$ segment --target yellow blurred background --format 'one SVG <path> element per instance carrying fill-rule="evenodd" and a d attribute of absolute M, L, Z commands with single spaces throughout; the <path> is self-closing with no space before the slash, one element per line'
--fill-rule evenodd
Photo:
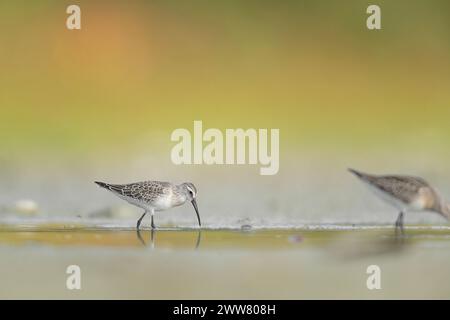
<path fill-rule="evenodd" d="M 193 120 L 202 120 L 205 127 L 230 128 L 281 128 L 281 152 L 297 152 L 362 153 L 374 150 L 404 152 L 419 151 L 434 157 L 449 157 L 448 140 L 450 136 L 450 2 L 437 0 L 377 1 L 382 10 L 382 31 L 369 31 L 365 25 L 368 1 L 214 1 L 58 1 L 3 1 L 0 5 L 0 141 L 0 158 L 4 162 L 27 158 L 32 161 L 35 155 L 46 157 L 64 156 L 91 157 L 107 151 L 120 152 L 135 148 L 149 149 L 167 158 L 171 148 L 170 134 L 174 129 L 183 127 L 191 129 Z M 66 30 L 66 7 L 77 3 L 81 8 L 82 30 Z"/>

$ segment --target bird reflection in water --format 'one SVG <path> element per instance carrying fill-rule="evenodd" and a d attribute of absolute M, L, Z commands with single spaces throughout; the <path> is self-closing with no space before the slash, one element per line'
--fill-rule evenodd
<path fill-rule="evenodd" d="M 155 229 L 151 229 L 150 232 L 150 245 L 152 249 L 155 248 L 155 240 L 157 231 Z M 148 244 L 145 240 L 142 234 L 143 233 L 141 230 L 137 229 L 136 231 L 137 237 L 140 242 L 143 246 L 147 246 Z M 196 241 L 194 249 L 196 250 L 199 248 L 201 241 L 201 229 L 198 229 Z"/>

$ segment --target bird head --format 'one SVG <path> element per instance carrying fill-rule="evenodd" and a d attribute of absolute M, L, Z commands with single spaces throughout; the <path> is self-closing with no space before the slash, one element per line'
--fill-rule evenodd
<path fill-rule="evenodd" d="M 181 185 L 183 189 L 187 199 L 191 202 L 196 212 L 198 220 L 199 225 L 201 228 L 201 222 L 199 214 L 198 207 L 196 202 L 197 190 L 193 184 L 189 182 L 186 182 Z"/>

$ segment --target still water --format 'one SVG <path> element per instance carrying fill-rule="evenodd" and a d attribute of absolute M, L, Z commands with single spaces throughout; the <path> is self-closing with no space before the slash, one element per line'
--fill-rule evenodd
<path fill-rule="evenodd" d="M 138 233 L 131 227 L 67 222 L 37 223 L 33 220 L 1 224 L 0 233 L 0 298 L 60 298 L 67 299 L 90 298 L 181 299 L 203 299 L 228 298 L 247 299 L 374 298 L 450 298 L 450 282 L 446 280 L 450 264 L 450 228 L 445 226 L 416 225 L 407 227 L 405 236 L 397 236 L 390 225 L 368 225 L 361 227 L 349 225 L 308 225 L 285 229 L 243 228 L 213 229 L 165 228 L 152 232 L 146 229 Z M 78 265 L 81 269 L 81 290 L 67 290 L 66 285 L 68 265 Z M 381 269 L 381 290 L 367 289 L 367 267 L 375 264 Z"/>

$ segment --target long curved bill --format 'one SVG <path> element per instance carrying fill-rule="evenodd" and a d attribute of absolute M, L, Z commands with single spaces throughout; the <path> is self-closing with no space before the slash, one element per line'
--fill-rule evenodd
<path fill-rule="evenodd" d="M 199 225 L 201 228 L 201 222 L 199 213 L 196 201 L 194 198 L 191 202 L 196 212 L 198 220 Z"/>

